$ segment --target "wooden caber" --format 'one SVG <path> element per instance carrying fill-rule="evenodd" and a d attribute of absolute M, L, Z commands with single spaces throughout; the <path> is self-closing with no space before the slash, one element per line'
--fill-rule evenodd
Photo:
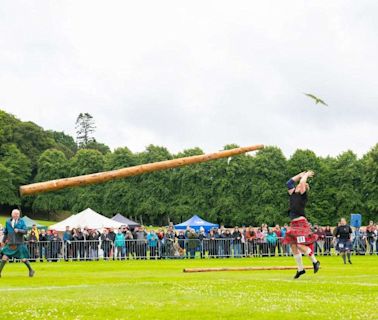
<path fill-rule="evenodd" d="M 113 180 L 140 175 L 146 173 L 163 170 L 180 167 L 193 164 L 224 158 L 226 158 L 253 151 L 263 149 L 264 145 L 253 145 L 255 146 L 241 147 L 209 154 L 192 156 L 169 160 L 135 166 L 121 169 L 78 176 L 42 182 L 21 186 L 19 190 L 21 196 L 32 195 L 45 192 L 59 190 L 71 187 L 75 187 L 101 183 Z"/>

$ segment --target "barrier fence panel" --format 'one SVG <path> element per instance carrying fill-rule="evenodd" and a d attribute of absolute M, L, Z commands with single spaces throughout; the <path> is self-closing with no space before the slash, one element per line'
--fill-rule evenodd
<path fill-rule="evenodd" d="M 57 237 L 50 241 L 30 241 L 26 242 L 28 248 L 31 261 L 57 261 L 61 259 L 75 261 L 109 259 L 117 260 L 138 259 L 171 259 L 184 258 L 188 259 L 201 258 L 226 258 L 290 256 L 291 252 L 290 246 L 282 243 L 283 238 L 278 238 L 273 241 L 267 241 L 267 239 L 257 239 L 237 240 L 230 238 L 208 238 L 200 239 L 196 238 L 188 239 L 164 238 L 160 240 L 156 239 L 149 240 L 145 239 L 130 239 L 118 241 L 112 241 L 108 239 L 101 240 L 67 241 L 64 242 Z M 369 241 L 364 237 L 355 237 L 352 241 L 352 253 L 361 255 L 370 254 L 378 254 L 378 240 Z M 336 240 L 332 237 L 325 237 L 318 240 L 314 245 L 314 251 L 316 255 L 332 255 L 337 254 L 336 249 Z"/>

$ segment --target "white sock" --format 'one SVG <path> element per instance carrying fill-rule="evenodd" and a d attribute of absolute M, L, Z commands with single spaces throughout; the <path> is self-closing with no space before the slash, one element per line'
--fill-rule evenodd
<path fill-rule="evenodd" d="M 292 256 L 294 257 L 294 258 L 298 267 L 298 271 L 302 271 L 304 268 L 302 260 L 302 254 L 300 253 Z"/>
<path fill-rule="evenodd" d="M 307 248 L 306 253 L 306 255 L 310 258 L 313 263 L 316 263 L 317 261 L 316 257 L 315 256 L 310 248 Z"/>

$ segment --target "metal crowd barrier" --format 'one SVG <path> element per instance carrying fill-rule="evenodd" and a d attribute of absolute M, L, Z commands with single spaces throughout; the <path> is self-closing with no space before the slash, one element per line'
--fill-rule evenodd
<path fill-rule="evenodd" d="M 146 239 L 141 240 L 107 241 L 96 240 L 92 241 L 29 241 L 27 244 L 31 261 L 48 261 L 69 260 L 76 261 L 97 260 L 102 259 L 106 260 L 149 259 L 174 259 L 215 258 L 269 257 L 274 256 L 291 256 L 290 246 L 282 243 L 282 238 L 279 238 L 275 241 L 270 242 L 265 239 L 247 239 L 243 241 L 230 238 L 179 239 L 175 238 L 173 239 L 165 238 L 160 240 L 149 241 Z M 352 240 L 353 254 L 366 254 L 370 253 L 378 254 L 378 247 L 376 242 L 368 243 L 365 238 L 356 238 Z M 333 237 L 327 237 L 316 242 L 314 246 L 315 255 L 331 255 L 335 254 L 336 243 Z"/>

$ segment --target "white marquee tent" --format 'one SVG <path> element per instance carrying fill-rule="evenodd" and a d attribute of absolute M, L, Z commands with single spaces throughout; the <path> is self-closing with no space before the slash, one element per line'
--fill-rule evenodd
<path fill-rule="evenodd" d="M 115 221 L 104 216 L 100 214 L 89 208 L 88 208 L 83 211 L 79 213 L 75 214 L 60 222 L 50 226 L 49 229 L 59 231 L 65 231 L 67 225 L 71 228 L 82 227 L 80 228 L 88 227 L 89 229 L 93 229 L 112 228 L 110 227 L 116 228 L 121 227 L 122 223 Z"/>

